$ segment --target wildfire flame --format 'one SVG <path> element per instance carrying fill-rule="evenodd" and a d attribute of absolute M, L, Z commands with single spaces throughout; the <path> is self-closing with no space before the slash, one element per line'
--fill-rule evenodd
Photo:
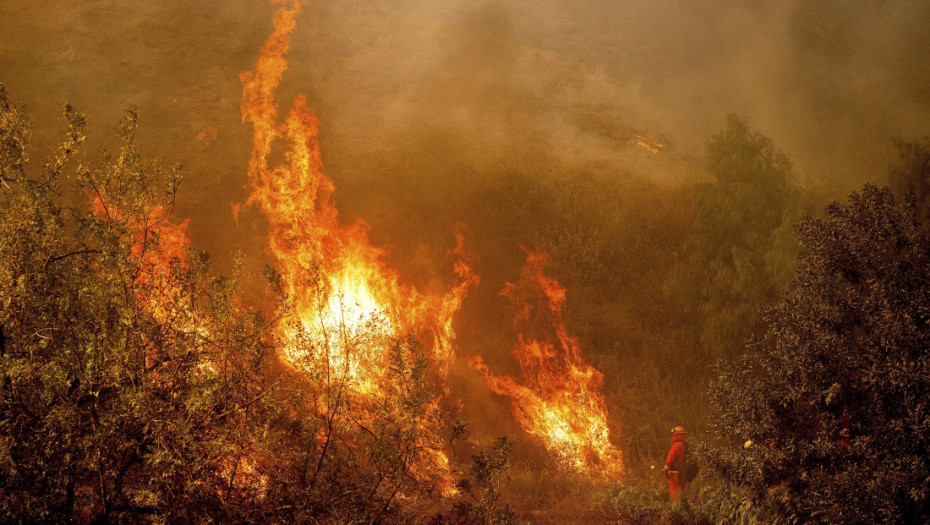
<path fill-rule="evenodd" d="M 353 417 L 366 421 L 365 409 L 383 398 L 390 387 L 390 341 L 409 335 L 432 342 L 428 353 L 441 377 L 445 377 L 455 358 L 453 318 L 468 290 L 479 282 L 465 261 L 466 227 L 456 227 L 455 270 L 461 281 L 443 296 L 426 295 L 399 283 L 397 273 L 384 264 L 384 251 L 370 244 L 364 221 L 341 225 L 332 198 L 336 185 L 324 175 L 318 138 L 320 124 L 302 94 L 296 98 L 283 123 L 279 124 L 275 93 L 287 67 L 288 35 L 294 30 L 302 1 L 272 0 L 285 5 L 273 16 L 274 31 L 263 46 L 255 71 L 243 73 L 242 119 L 253 126 L 253 148 L 248 170 L 250 193 L 247 205 L 256 205 L 268 219 L 269 247 L 277 261 L 283 286 L 292 307 L 277 326 L 283 357 L 293 367 L 314 375 L 336 373 L 356 402 L 352 402 Z M 609 443 L 605 399 L 598 391 L 603 376 L 583 361 L 577 340 L 565 331 L 561 310 L 566 291 L 542 272 L 546 257 L 530 253 L 520 282 L 508 285 L 503 292 L 522 308 L 516 320 L 520 343 L 514 351 L 523 372 L 523 385 L 510 376 L 493 376 L 480 358 L 472 358 L 471 365 L 483 372 L 492 391 L 513 398 L 516 417 L 527 431 L 541 438 L 566 466 L 604 477 L 618 476 L 622 469 L 621 453 Z M 529 294 L 539 294 L 546 302 L 545 314 L 555 340 L 531 337 Z M 416 475 L 433 476 L 449 469 L 448 457 L 440 450 L 426 446 L 421 460 L 410 468 Z M 427 434 L 437 431 L 438 397 L 422 414 Z M 282 138 L 289 146 L 278 165 L 268 162 L 274 147 Z M 450 480 L 445 493 L 454 492 Z"/>
<path fill-rule="evenodd" d="M 658 140 L 643 133 L 637 132 L 633 132 L 631 142 L 635 142 L 636 146 L 640 147 L 655 154 L 665 149 L 667 146 Z"/>
<path fill-rule="evenodd" d="M 274 32 L 263 46 L 256 71 L 241 74 L 243 86 L 242 115 L 253 127 L 253 149 L 249 167 L 249 179 L 252 192 L 247 204 L 258 204 L 268 219 L 270 228 L 270 247 L 278 262 L 299 322 L 297 328 L 324 339 L 336 333 L 348 338 L 375 329 L 387 338 L 412 332 L 433 332 L 435 339 L 434 356 L 445 371 L 453 358 L 450 348 L 454 333 L 450 330 L 452 317 L 468 289 L 477 280 L 462 262 L 455 268 L 464 281 L 444 297 L 426 296 L 411 288 L 399 285 L 396 273 L 382 263 L 384 252 L 369 243 L 366 224 L 360 220 L 348 226 L 339 225 L 338 213 L 331 200 L 335 187 L 332 181 L 324 175 L 318 139 L 319 122 L 302 95 L 297 97 L 282 126 L 276 124 L 278 112 L 274 94 L 287 67 L 284 56 L 289 46 L 288 35 L 295 27 L 295 18 L 301 9 L 301 1 L 293 0 L 274 15 Z M 360 390 L 376 391 L 375 379 L 382 362 L 377 355 L 358 355 L 351 359 L 354 377 L 358 377 Z M 291 145 L 281 165 L 269 167 L 268 158 L 275 141 L 282 137 Z"/>
<path fill-rule="evenodd" d="M 605 398 L 598 392 L 603 380 L 602 374 L 584 362 L 577 339 L 569 335 L 564 324 L 562 313 L 565 291 L 556 280 L 545 275 L 543 270 L 547 259 L 540 253 L 529 253 L 518 283 L 508 283 L 502 293 L 519 308 L 514 321 L 519 343 L 512 351 L 520 366 L 523 378 L 522 383 L 512 376 L 495 376 L 479 356 L 470 358 L 470 365 L 483 374 L 489 387 L 496 393 L 512 398 L 512 409 L 517 420 L 526 431 L 542 440 L 545 446 L 567 467 L 607 479 L 614 479 L 623 472 L 621 452 L 610 443 Z M 528 335 L 539 327 L 534 318 L 544 318 L 552 332 L 547 338 Z M 530 300 L 537 297 L 544 299 L 544 308 L 532 308 Z"/>
<path fill-rule="evenodd" d="M 655 140 L 643 137 L 637 138 L 637 146 L 647 150 L 653 153 L 657 153 L 666 147 L 665 145 Z"/>
<path fill-rule="evenodd" d="M 383 395 L 385 381 L 390 381 L 390 339 L 410 335 L 432 339 L 430 355 L 443 377 L 454 360 L 452 319 L 468 289 L 478 281 L 464 262 L 455 265 L 462 282 L 444 296 L 429 296 L 398 283 L 398 275 L 383 263 L 384 251 L 371 245 L 364 221 L 342 226 L 331 199 L 336 186 L 324 173 L 318 138 L 319 122 L 303 95 L 297 97 L 282 124 L 278 125 L 278 107 L 274 96 L 287 65 L 288 36 L 296 26 L 295 17 L 301 12 L 301 0 L 290 0 L 273 16 L 274 32 L 265 43 L 255 71 L 243 73 L 242 119 L 253 126 L 253 148 L 248 171 L 251 192 L 247 205 L 257 205 L 268 219 L 270 250 L 278 262 L 282 282 L 291 304 L 291 313 L 278 326 L 285 359 L 298 370 L 321 366 L 339 375 L 351 394 L 359 397 L 352 410 L 364 411 L 365 399 L 372 403 Z M 289 145 L 281 163 L 272 167 L 268 159 L 277 140 L 284 139 Z M 431 449 L 430 465 L 448 466 L 448 460 L 442 452 Z M 459 230 L 457 253 L 461 252 L 465 232 Z"/>

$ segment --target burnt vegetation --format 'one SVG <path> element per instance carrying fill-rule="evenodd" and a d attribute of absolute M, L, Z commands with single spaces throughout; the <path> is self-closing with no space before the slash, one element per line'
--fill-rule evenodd
<path fill-rule="evenodd" d="M 136 114 L 130 108 L 120 126 L 121 146 L 117 152 L 84 152 L 84 118 L 66 106 L 63 144 L 39 164 L 31 160 L 28 119 L 0 86 L 0 520 L 7 522 L 506 523 L 510 522 L 823 523 L 926 523 L 930 484 L 927 474 L 930 317 L 929 144 L 900 142 L 901 162 L 889 172 L 891 189 L 870 185 L 823 210 L 829 190 L 800 184 L 785 153 L 741 118 L 732 117 L 707 144 L 704 182 L 663 186 L 646 180 L 569 172 L 557 182 L 519 169 L 489 180 L 475 195 L 474 235 L 504 254 L 514 241 L 549 254 L 552 274 L 568 289 L 565 320 L 600 373 L 627 470 L 622 483 L 593 483 L 547 462 L 522 435 L 481 442 L 469 438 L 468 425 L 431 409 L 437 389 L 420 341 L 406 337 L 391 339 L 385 395 L 360 418 L 338 366 L 310 363 L 299 373 L 279 363 L 273 325 L 291 306 L 274 270 L 269 270 L 267 291 L 279 307 L 259 314 L 240 305 L 238 278 L 216 275 L 206 255 L 182 243 L 183 227 L 170 213 L 181 181 L 181 168 L 141 158 L 135 142 Z M 670 427 L 688 426 L 704 466 L 686 505 L 669 505 L 660 471 Z M 424 473 L 420 457 L 434 449 L 453 458 L 454 491 Z M 320 359 L 329 344 L 358 344 L 337 332 L 331 339 L 289 342 L 315 348 L 305 359 Z"/>

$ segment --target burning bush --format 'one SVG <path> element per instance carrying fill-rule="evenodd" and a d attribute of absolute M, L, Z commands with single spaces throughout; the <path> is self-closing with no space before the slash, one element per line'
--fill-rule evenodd
<path fill-rule="evenodd" d="M 84 118 L 66 106 L 67 139 L 40 171 L 31 169 L 26 156 L 28 128 L 20 110 L 0 90 L 0 133 L 3 137 L 3 174 L 0 213 L 0 322 L 3 343 L 0 358 L 0 508 L 5 521 L 101 521 L 123 519 L 183 518 L 220 509 L 242 485 L 232 476 L 221 475 L 232 450 L 249 449 L 253 436 L 240 431 L 254 416 L 247 403 L 267 390 L 259 372 L 266 351 L 261 318 L 239 310 L 231 300 L 232 282 L 211 276 L 205 255 L 188 251 L 182 227 L 171 223 L 170 212 L 180 179 L 178 169 L 166 169 L 159 161 L 143 162 L 133 144 L 137 116 L 130 109 L 122 124 L 123 147 L 115 158 L 106 157 L 93 169 L 81 158 Z M 62 195 L 74 195 L 71 204 Z"/>

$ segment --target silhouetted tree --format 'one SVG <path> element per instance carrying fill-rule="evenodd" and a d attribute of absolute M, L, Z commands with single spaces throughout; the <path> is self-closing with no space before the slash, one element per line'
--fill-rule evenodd
<path fill-rule="evenodd" d="M 431 525 L 454 524 L 459 525 L 502 525 L 515 522 L 513 509 L 502 499 L 502 490 L 505 484 L 505 474 L 511 465 L 510 458 L 513 448 L 513 442 L 506 437 L 499 437 L 491 445 L 487 451 L 482 450 L 472 456 L 471 476 L 463 478 L 457 484 L 466 496 L 458 501 L 447 517 L 441 514 L 436 516 L 430 521 Z"/>
<path fill-rule="evenodd" d="M 850 196 L 848 205 L 831 204 L 824 219 L 804 218 L 796 229 L 803 249 L 795 282 L 781 300 L 766 312 L 767 333 L 749 345 L 741 363 L 723 365 L 710 397 L 715 411 L 712 429 L 731 443 L 710 455 L 711 464 L 729 483 L 748 489 L 755 503 L 765 505 L 773 517 L 804 523 L 926 523 L 930 518 L 930 376 L 930 242 L 920 234 L 920 214 L 913 197 L 897 203 L 889 189 L 869 185 Z"/>
<path fill-rule="evenodd" d="M 435 395 L 427 379 L 427 361 L 420 343 L 411 338 L 377 337 L 373 339 L 364 333 L 344 337 L 338 344 L 356 345 L 367 344 L 383 345 L 389 364 L 388 374 L 382 379 L 378 396 L 364 395 L 353 388 L 353 379 L 346 374 L 347 368 L 335 363 L 324 349 L 330 342 L 314 341 L 299 336 L 290 341 L 305 354 L 294 361 L 301 371 L 276 398 L 279 413 L 266 432 L 267 448 L 275 455 L 275 464 L 269 471 L 270 488 L 262 520 L 267 522 L 406 523 L 411 520 L 410 508 L 426 508 L 451 488 L 451 472 L 447 464 L 437 464 L 432 452 L 443 452 L 446 437 L 438 434 L 440 412 L 432 405 Z M 443 487 L 444 477 L 449 480 L 449 486 Z"/>

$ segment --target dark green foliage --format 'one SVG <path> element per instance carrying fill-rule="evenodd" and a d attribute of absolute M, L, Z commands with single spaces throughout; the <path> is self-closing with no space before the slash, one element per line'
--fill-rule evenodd
<path fill-rule="evenodd" d="M 754 503 L 765 506 L 773 517 L 801 522 L 838 523 L 923 523 L 930 520 L 930 454 L 930 261 L 930 244 L 921 233 L 920 213 L 912 197 L 897 203 L 889 190 L 867 185 L 861 192 L 851 194 L 848 205 L 830 205 L 825 219 L 804 218 L 797 230 L 803 248 L 797 278 L 782 300 L 766 312 L 767 333 L 749 346 L 741 364 L 723 366 L 711 397 L 716 416 L 711 423 L 716 433 L 731 441 L 709 457 L 713 466 L 729 483 L 747 488 Z"/>
<path fill-rule="evenodd" d="M 601 495 L 602 501 L 600 503 L 601 511 L 607 519 L 612 519 L 621 523 L 670 523 L 673 511 L 667 501 L 667 497 L 657 491 L 648 489 L 643 487 L 633 486 L 616 485 Z"/>
<path fill-rule="evenodd" d="M 744 491 L 726 486 L 711 485 L 699 488 L 689 494 L 691 516 L 699 523 L 722 523 L 730 525 L 759 525 L 772 523 L 771 517 L 765 513 L 762 507 L 754 504 Z"/>
<path fill-rule="evenodd" d="M 753 506 L 747 498 L 739 493 L 707 487 L 689 493 L 687 503 L 679 502 L 669 504 L 667 493 L 642 487 L 617 485 L 597 495 L 602 518 L 597 522 L 631 524 L 696 525 L 723 524 L 732 525 L 756 525 L 771 523 L 761 511 Z"/>

